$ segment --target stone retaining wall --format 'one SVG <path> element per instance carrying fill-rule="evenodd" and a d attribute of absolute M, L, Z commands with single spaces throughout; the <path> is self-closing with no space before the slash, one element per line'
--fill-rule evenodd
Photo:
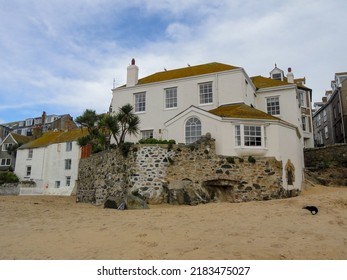
<path fill-rule="evenodd" d="M 304 154 L 305 162 L 305 166 L 309 168 L 318 168 L 318 169 L 331 166 L 347 167 L 347 144 L 338 144 L 330 146 L 309 149 L 305 149 Z"/>
<path fill-rule="evenodd" d="M 77 190 L 77 201 L 101 204 L 109 197 L 115 197 L 121 200 L 128 194 L 133 194 L 143 199 L 149 204 L 169 203 L 174 204 L 195 204 L 216 201 L 240 202 L 244 201 L 273 199 L 297 195 L 299 191 L 285 191 L 282 187 L 282 163 L 273 158 L 256 158 L 254 163 L 249 162 L 247 158 L 234 158 L 215 155 L 215 144 L 213 140 L 204 140 L 189 146 L 181 145 L 136 145 L 132 147 L 126 159 L 116 150 L 106 151 L 81 160 Z"/>

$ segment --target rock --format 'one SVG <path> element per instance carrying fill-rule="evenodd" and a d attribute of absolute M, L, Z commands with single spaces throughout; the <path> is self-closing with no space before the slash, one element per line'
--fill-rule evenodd
<path fill-rule="evenodd" d="M 131 194 L 127 194 L 125 198 L 126 203 L 125 201 L 126 207 L 128 209 L 149 209 L 148 205 L 147 204 L 144 200 L 139 197 L 135 196 Z"/>

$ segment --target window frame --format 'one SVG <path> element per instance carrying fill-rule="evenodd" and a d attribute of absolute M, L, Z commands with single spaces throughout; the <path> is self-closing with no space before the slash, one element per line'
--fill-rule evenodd
<path fill-rule="evenodd" d="M 201 120 L 198 117 L 194 116 L 190 116 L 185 122 L 184 128 L 185 134 L 185 144 L 191 144 L 195 142 L 200 139 L 201 139 L 202 133 L 202 124 Z M 188 127 L 188 122 L 192 121 L 195 120 L 197 121 L 195 123 L 191 123 Z M 189 136 L 188 133 L 188 128 L 189 130 Z"/>
<path fill-rule="evenodd" d="M 71 186 L 71 176 L 66 176 L 65 179 L 66 179 L 65 184 L 68 188 L 69 187 Z"/>
<path fill-rule="evenodd" d="M 71 170 L 72 164 L 72 160 L 70 159 L 65 159 L 65 170 Z"/>
<path fill-rule="evenodd" d="M 11 158 L 1 158 L 0 165 L 1 166 L 5 167 L 10 166 L 11 166 Z"/>
<path fill-rule="evenodd" d="M 142 113 L 146 112 L 146 92 L 137 92 L 139 93 L 134 93 L 134 112 L 137 113 Z"/>
<path fill-rule="evenodd" d="M 207 82 L 200 83 L 198 84 L 199 92 L 199 105 L 208 105 L 213 104 L 213 82 L 211 81 Z M 206 87 L 204 86 L 208 86 L 208 88 L 206 91 Z M 210 89 L 210 91 L 207 90 Z"/>
<path fill-rule="evenodd" d="M 155 137 L 154 136 L 154 131 L 153 129 L 150 129 L 146 130 L 142 130 L 140 131 L 141 135 L 141 139 L 146 139 Z M 147 132 L 149 135 L 149 137 L 144 136 Z"/>
<path fill-rule="evenodd" d="M 270 97 L 266 97 L 266 104 L 267 112 L 268 114 L 276 116 L 276 115 L 280 115 L 281 111 L 280 106 L 280 97 L 278 96 L 272 96 Z"/>
<path fill-rule="evenodd" d="M 27 165 L 26 168 L 26 174 L 25 172 L 26 176 L 26 177 L 30 177 L 32 173 L 32 166 L 31 165 Z"/>
<path fill-rule="evenodd" d="M 73 147 L 72 142 L 73 141 L 68 141 L 70 142 L 66 142 L 66 152 L 68 152 L 72 151 L 72 145 Z"/>
<path fill-rule="evenodd" d="M 234 140 L 235 147 L 240 148 L 262 149 L 266 147 L 266 135 L 265 126 L 260 124 L 248 124 L 238 123 L 240 124 L 235 124 L 234 128 L 235 142 Z"/>
<path fill-rule="evenodd" d="M 177 91 L 177 87 L 171 87 L 169 88 L 165 88 L 164 91 L 165 97 L 165 101 L 164 108 L 167 109 L 176 109 L 178 106 Z M 172 96 L 167 96 L 170 95 Z"/>
<path fill-rule="evenodd" d="M 32 159 L 33 157 L 33 149 L 28 149 L 28 155 L 27 159 Z"/>

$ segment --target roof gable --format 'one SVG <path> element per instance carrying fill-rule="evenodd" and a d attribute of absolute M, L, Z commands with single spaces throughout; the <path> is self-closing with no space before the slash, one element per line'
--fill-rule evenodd
<path fill-rule="evenodd" d="M 207 74 L 226 71 L 232 70 L 240 68 L 240 67 L 214 62 L 212 63 L 204 64 L 171 70 L 159 72 L 153 74 L 138 80 L 138 85 L 158 82 L 182 78 Z"/>

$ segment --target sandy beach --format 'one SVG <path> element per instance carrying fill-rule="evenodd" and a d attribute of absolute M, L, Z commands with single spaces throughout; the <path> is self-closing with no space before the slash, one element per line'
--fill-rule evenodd
<path fill-rule="evenodd" d="M 28 260 L 46 259 L 63 260 L 140 259 L 175 260 L 208 259 L 232 259 L 277 260 L 281 259 L 312 260 L 319 259 L 328 260 L 347 259 L 347 188 L 338 188 L 318 186 L 308 186 L 300 196 L 288 199 L 234 204 L 230 203 L 213 203 L 195 206 L 177 206 L 167 205 L 153 206 L 148 210 L 131 210 L 119 211 L 112 209 L 106 209 L 89 204 L 75 203 L 75 197 L 31 196 L 0 196 L 0 259 L 5 260 L 17 259 Z M 320 210 L 316 216 L 301 208 L 306 205 L 316 205 Z"/>

